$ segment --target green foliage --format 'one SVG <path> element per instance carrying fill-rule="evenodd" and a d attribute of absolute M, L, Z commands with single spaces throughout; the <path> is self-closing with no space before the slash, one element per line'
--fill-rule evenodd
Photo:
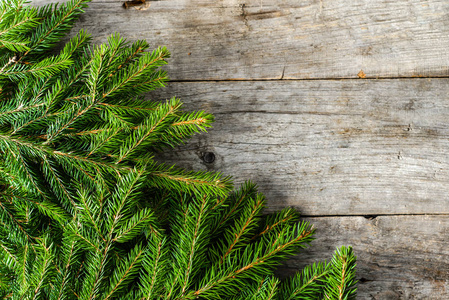
<path fill-rule="evenodd" d="M 0 294 L 3 299 L 290 299 L 351 299 L 355 297 L 355 257 L 351 248 L 339 248 L 330 263 L 319 263 L 305 268 L 293 278 L 282 280 L 274 276 L 275 268 L 313 241 L 314 230 L 310 224 L 300 220 L 297 211 L 288 208 L 269 215 L 263 215 L 265 199 L 250 182 L 233 192 L 230 179 L 218 173 L 188 171 L 156 162 L 154 156 L 156 152 L 179 145 L 193 135 L 209 128 L 214 117 L 202 111 L 185 112 L 179 99 L 174 98 L 161 102 L 144 100 L 142 94 L 164 85 L 168 78 L 162 69 L 170 53 L 163 47 L 148 52 L 149 46 L 145 41 L 127 42 L 117 34 L 109 38 L 106 44 L 90 46 L 90 36 L 82 30 L 63 46 L 60 42 L 86 6 L 87 0 L 72 0 L 60 6 L 50 5 L 38 9 L 24 5 L 24 0 L 7 0 L 0 3 Z"/>
<path fill-rule="evenodd" d="M 104 183 L 108 189 L 112 188 L 120 177 L 132 173 L 145 172 L 145 186 L 191 191 L 199 191 L 223 196 L 231 189 L 230 181 L 219 174 L 200 172 L 187 172 L 174 167 L 156 163 L 152 158 L 156 150 L 177 146 L 195 133 L 207 130 L 214 117 L 204 112 L 182 112 L 182 102 L 174 98 L 164 102 L 144 101 L 141 94 L 162 86 L 167 79 L 166 72 L 159 68 L 165 64 L 170 53 L 164 48 L 148 51 L 149 46 L 144 40 L 129 44 L 117 34 L 109 38 L 107 43 L 99 46 L 89 46 L 90 36 L 82 30 L 59 51 L 54 47 L 69 29 L 86 4 L 86 0 L 73 0 L 59 7 L 48 6 L 38 9 L 23 6 L 23 1 L 13 0 L 2 3 L 0 7 L 2 18 L 0 22 L 0 81 L 0 175 L 8 197 L 16 198 L 20 193 L 34 198 L 32 206 L 51 218 L 61 221 L 74 214 L 78 204 L 73 182 L 78 181 L 91 190 Z M 51 49 L 56 54 L 47 56 Z M 19 32 L 22 38 L 14 39 Z"/>
<path fill-rule="evenodd" d="M 13 299 L 235 299 L 353 299 L 355 295 L 354 278 L 355 259 L 351 248 L 344 247 L 337 251 L 330 263 L 320 263 L 309 266 L 292 278 L 282 281 L 273 276 L 273 272 L 280 264 L 305 247 L 313 240 L 314 228 L 307 222 L 297 222 L 297 212 L 289 209 L 277 214 L 263 215 L 261 210 L 265 203 L 263 196 L 257 193 L 254 185 L 248 183 L 224 199 L 206 195 L 174 192 L 165 194 L 159 209 L 154 209 L 154 200 L 161 201 L 158 192 L 149 193 L 143 189 L 144 175 L 131 173 L 121 178 L 115 190 L 92 192 L 78 185 L 78 196 L 81 204 L 75 218 L 65 224 L 62 231 L 48 228 L 42 239 L 13 244 L 3 243 L 2 257 L 4 262 L 3 295 L 13 295 Z"/>

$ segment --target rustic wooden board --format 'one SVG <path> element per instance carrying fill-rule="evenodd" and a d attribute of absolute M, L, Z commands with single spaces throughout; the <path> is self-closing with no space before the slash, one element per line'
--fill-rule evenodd
<path fill-rule="evenodd" d="M 237 183 L 249 179 L 256 182 L 269 199 L 270 208 L 277 209 L 288 205 L 298 207 L 305 215 L 355 215 L 449 213 L 449 155 L 449 129 L 447 125 L 449 118 L 449 83 L 447 79 L 396 79 L 392 80 L 321 80 L 246 82 L 198 82 L 170 83 L 168 88 L 153 92 L 150 96 L 155 99 L 165 99 L 176 95 L 186 103 L 188 109 L 203 109 L 216 115 L 215 127 L 207 134 L 201 134 L 176 151 L 161 152 L 161 158 L 190 169 L 216 170 L 234 176 Z M 210 151 L 216 154 L 216 161 L 207 165 L 201 158 L 202 154 Z"/>
<path fill-rule="evenodd" d="M 350 1 L 342 0 L 280 0 L 276 1 L 256 0 L 223 0 L 219 1 L 201 0 L 177 0 L 147 1 L 149 6 L 139 10 L 134 8 L 124 9 L 120 0 L 93 0 L 76 28 L 84 28 L 92 34 L 96 42 L 103 42 L 112 33 L 117 31 L 130 40 L 147 39 L 153 45 L 166 45 L 173 53 L 169 68 L 172 79 L 179 80 L 271 79 L 338 78 L 357 78 L 358 74 L 369 77 L 449 76 L 449 20 L 447 16 L 449 9 L 449 2 L 441 0 L 381 0 L 377 1 L 365 0 Z M 55 0 L 33 0 L 34 4 L 46 4 Z"/>
<path fill-rule="evenodd" d="M 449 288 L 449 271 L 447 237 L 449 230 L 449 216 L 382 216 L 370 220 L 362 217 L 335 217 L 305 218 L 317 227 L 317 238 L 306 252 L 288 262 L 281 275 L 291 274 L 306 265 L 318 261 L 329 260 L 335 248 L 344 245 L 352 245 L 358 258 L 357 274 L 360 281 L 358 285 L 358 299 L 392 300 L 397 299 L 447 299 Z"/>

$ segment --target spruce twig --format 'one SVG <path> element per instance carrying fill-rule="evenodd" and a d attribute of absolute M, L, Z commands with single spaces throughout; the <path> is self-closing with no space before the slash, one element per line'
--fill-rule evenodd
<path fill-rule="evenodd" d="M 146 41 L 128 42 L 115 33 L 104 45 L 90 46 L 90 36 L 82 30 L 57 51 L 56 47 L 86 7 L 88 0 L 72 0 L 60 6 L 50 5 L 37 9 L 25 5 L 25 0 L 7 0 L 0 3 L 0 296 L 6 299 L 191 299 L 274 300 L 297 299 L 351 299 L 355 297 L 355 257 L 351 248 L 339 248 L 330 263 L 319 263 L 305 268 L 291 279 L 281 280 L 274 276 L 275 269 L 313 241 L 315 230 L 308 222 L 300 221 L 298 212 L 288 208 L 274 214 L 264 215 L 265 197 L 257 192 L 257 187 L 249 181 L 233 192 L 231 179 L 218 173 L 188 171 L 156 162 L 155 157 L 159 151 L 178 146 L 197 133 L 206 131 L 214 120 L 213 116 L 203 111 L 185 112 L 178 98 L 161 101 L 145 101 L 143 94 L 165 85 L 168 78 L 163 68 L 171 54 L 163 47 L 150 51 Z"/>

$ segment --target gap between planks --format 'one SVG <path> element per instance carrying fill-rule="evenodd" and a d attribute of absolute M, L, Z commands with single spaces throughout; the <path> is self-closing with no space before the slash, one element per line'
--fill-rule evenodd
<path fill-rule="evenodd" d="M 358 80 L 357 81 L 390 80 L 402 80 L 425 79 L 449 79 L 449 76 L 419 76 L 413 77 L 405 76 L 401 77 L 395 76 L 397 77 L 378 77 L 356 78 L 352 77 L 330 78 L 323 77 L 321 78 L 274 78 L 264 78 L 256 79 L 258 78 L 246 79 L 242 78 L 238 79 L 211 79 L 189 80 L 180 79 L 174 80 L 169 80 L 169 82 L 174 83 L 190 83 L 213 82 L 248 82 L 271 81 L 341 81 L 345 80 L 352 81 Z"/>
<path fill-rule="evenodd" d="M 404 214 L 366 214 L 368 215 L 361 214 L 357 214 L 345 215 L 341 214 L 327 215 L 324 214 L 320 215 L 309 215 L 301 214 L 300 217 L 303 218 L 333 218 L 352 217 L 363 217 L 367 219 L 374 219 L 378 217 L 387 217 L 408 216 L 412 216 L 410 217 L 417 216 L 449 216 L 449 214 L 445 213 L 414 213 L 408 214 L 402 213 Z"/>

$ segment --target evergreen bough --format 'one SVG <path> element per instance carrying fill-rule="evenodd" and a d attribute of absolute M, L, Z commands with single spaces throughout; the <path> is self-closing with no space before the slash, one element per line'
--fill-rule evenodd
<path fill-rule="evenodd" d="M 140 41 L 129 44 L 117 34 L 109 38 L 106 44 L 92 47 L 88 33 L 81 31 L 63 46 L 61 41 L 86 6 L 87 0 L 72 0 L 62 6 L 50 5 L 39 8 L 25 6 L 24 0 L 0 1 L 0 295 L 5 299 L 300 299 L 351 299 L 355 297 L 355 257 L 350 246 L 338 249 L 329 263 L 317 263 L 304 269 L 292 278 L 281 280 L 273 275 L 274 269 L 312 241 L 314 230 L 310 224 L 300 220 L 297 211 L 288 208 L 270 215 L 262 215 L 265 199 L 251 182 L 232 192 L 231 179 L 218 173 L 185 171 L 175 167 L 157 163 L 153 158 L 155 152 L 176 146 L 194 134 L 208 129 L 214 117 L 202 111 L 184 113 L 180 100 L 173 98 L 165 102 L 145 101 L 142 94 L 164 85 L 167 75 L 161 68 L 169 56 L 167 49 L 159 48 L 150 52 L 148 42 Z"/>

